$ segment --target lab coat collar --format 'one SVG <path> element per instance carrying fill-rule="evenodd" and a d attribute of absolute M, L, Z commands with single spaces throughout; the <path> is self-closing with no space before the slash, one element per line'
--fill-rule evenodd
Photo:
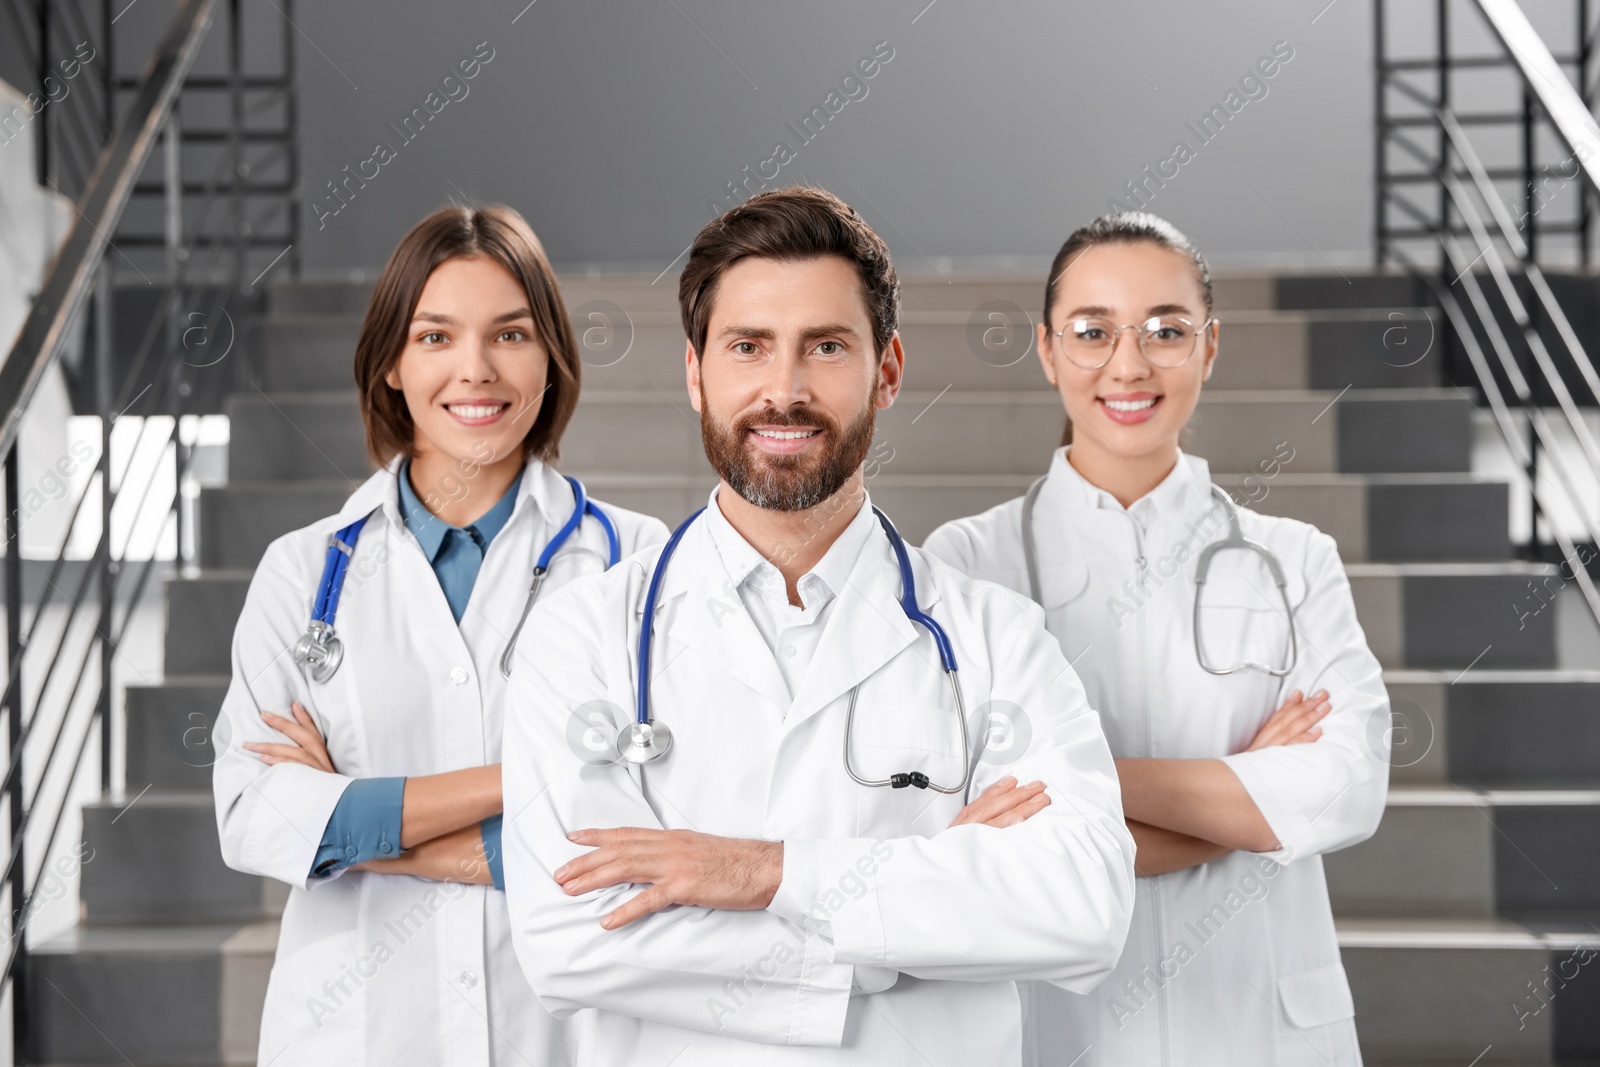
<path fill-rule="evenodd" d="M 395 475 L 403 519 L 416 537 L 430 563 L 435 561 L 447 535 L 453 529 L 476 528 L 486 545 L 505 526 L 514 508 L 525 471 L 518 471 L 513 483 L 498 501 L 481 516 L 464 527 L 457 527 L 435 514 L 417 497 L 408 477 L 409 461 L 405 461 Z"/>
<path fill-rule="evenodd" d="M 505 523 L 508 527 L 524 509 L 524 501 L 557 525 L 565 522 L 575 505 L 575 498 L 571 488 L 562 476 L 536 457 L 530 457 L 523 469 L 511 513 Z M 403 527 L 398 476 L 405 457 L 397 453 L 381 470 L 373 473 L 346 501 L 337 515 L 337 528 L 341 528 L 381 508 L 390 523 Z"/>
<path fill-rule="evenodd" d="M 706 510 L 706 519 L 719 555 L 735 590 L 755 573 L 762 594 L 781 596 L 787 603 L 787 594 L 779 568 L 736 530 L 727 519 L 717 502 L 720 484 L 711 491 Z M 862 547 L 878 523 L 871 510 L 870 501 L 864 494 L 859 510 L 808 574 L 820 580 L 834 596 L 843 589 Z"/>
<path fill-rule="evenodd" d="M 696 521 L 686 533 L 662 581 L 658 609 L 680 596 L 685 599 L 675 625 L 660 634 L 669 641 L 686 646 L 714 668 L 733 676 L 779 708 L 788 707 L 785 731 L 821 709 L 871 675 L 917 638 L 919 630 L 901 610 L 899 569 L 891 544 L 871 510 L 870 495 L 845 533 L 865 527 L 864 539 L 839 588 L 812 663 L 792 701 L 774 655 L 739 599 L 732 571 L 722 559 L 710 521 Z M 940 597 L 920 553 L 909 548 L 921 607 L 927 612 Z M 932 669 L 940 669 L 937 657 L 931 658 Z M 707 507 L 715 507 L 714 491 Z"/>
<path fill-rule="evenodd" d="M 1157 486 L 1126 509 L 1108 492 L 1090 482 L 1067 461 L 1071 445 L 1056 449 L 1045 486 L 1041 488 L 1041 504 L 1048 495 L 1051 505 L 1065 509 L 1083 508 L 1130 512 L 1151 511 L 1166 519 L 1184 519 L 1211 506 L 1211 482 L 1207 460 L 1180 451 L 1174 468 Z"/>

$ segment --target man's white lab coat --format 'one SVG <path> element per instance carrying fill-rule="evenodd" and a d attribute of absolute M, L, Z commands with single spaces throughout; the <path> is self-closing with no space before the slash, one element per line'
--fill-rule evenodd
<path fill-rule="evenodd" d="M 536 994 L 557 1015 L 597 1007 L 590 1064 L 937 1064 L 1016 1064 L 1020 1055 L 1017 978 L 1041 979 L 1084 993 L 1110 972 L 1125 938 L 1132 900 L 1132 844 L 1121 813 L 1118 784 L 1098 719 L 1033 602 L 909 549 L 921 606 L 944 626 L 954 647 L 976 769 L 966 795 L 860 786 L 848 778 L 842 761 L 848 693 L 860 682 L 852 749 L 857 772 L 869 779 L 917 769 L 943 784 L 963 778 L 961 734 L 933 638 L 902 613 L 899 569 L 885 532 L 874 529 L 834 604 L 810 667 L 792 701 L 773 655 L 739 601 L 702 516 L 686 533 L 665 575 L 654 622 L 650 707 L 676 738 L 669 756 L 642 769 L 610 758 L 615 728 L 632 721 L 643 602 L 660 549 L 638 552 L 607 574 L 581 578 L 535 609 L 519 647 L 534 669 L 519 673 L 509 688 L 504 760 L 506 878 L 516 950 Z M 599 919 L 642 888 L 623 884 L 569 898 L 550 872 L 589 849 L 566 840 L 577 829 L 628 826 L 785 841 L 783 885 L 769 909 L 736 912 L 677 905 L 610 932 Z M 1053 803 L 1021 825 L 947 827 L 969 799 L 1004 775 L 1045 780 Z M 986 724 L 997 710 L 1027 719 L 1031 743 L 990 752 Z"/>

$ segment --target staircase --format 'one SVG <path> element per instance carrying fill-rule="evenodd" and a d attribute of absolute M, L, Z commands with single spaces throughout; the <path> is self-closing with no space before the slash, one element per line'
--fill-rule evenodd
<path fill-rule="evenodd" d="M 1218 480 L 1264 512 L 1308 519 L 1338 539 L 1369 640 L 1384 666 L 1397 718 L 1389 811 L 1374 839 L 1325 861 L 1368 1064 L 1573 1063 L 1600 1057 L 1600 968 L 1586 965 L 1600 935 L 1600 699 L 1600 635 L 1571 589 L 1521 619 L 1514 610 L 1554 568 L 1512 560 L 1508 485 L 1470 474 L 1480 429 L 1467 395 L 1447 386 L 1428 322 L 1404 279 L 1235 276 L 1218 280 L 1223 351 L 1192 428 L 1191 450 L 1207 457 Z M 229 484 L 201 495 L 199 574 L 166 585 L 165 682 L 127 691 L 126 791 L 85 811 L 85 835 L 96 859 L 82 867 L 83 922 L 69 934 L 33 949 L 30 989 L 43 1064 L 251 1064 L 284 888 L 227 870 L 219 859 L 209 781 L 209 732 L 227 682 L 230 637 L 252 570 L 270 539 L 334 511 L 368 471 L 349 367 L 367 290 L 355 285 L 280 287 L 244 338 L 262 387 L 230 398 Z M 939 523 L 1023 493 L 1060 439 L 1063 413 L 1026 344 L 1025 314 L 1036 317 L 1044 286 L 1037 277 L 908 280 L 902 332 L 909 358 L 905 392 L 880 418 L 868 486 L 907 537 L 918 543 Z M 674 279 L 570 279 L 563 288 L 585 346 L 584 397 L 565 440 L 563 468 L 582 477 L 596 496 L 675 522 L 703 502 L 712 484 L 685 389 Z M 1268 478 L 1258 464 L 1289 444 L 1294 457 Z"/>

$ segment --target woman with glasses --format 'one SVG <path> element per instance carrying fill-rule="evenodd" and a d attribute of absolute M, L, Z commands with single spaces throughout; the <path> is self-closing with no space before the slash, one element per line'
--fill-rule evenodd
<path fill-rule="evenodd" d="M 1121 778 L 1124 813 L 1138 848 L 1136 905 L 1126 948 L 1116 971 L 1087 996 L 1034 982 L 1023 987 L 1025 1063 L 1045 1065 L 1211 1064 L 1358 1065 L 1351 993 L 1342 967 L 1320 856 L 1372 835 L 1386 801 L 1389 718 L 1380 666 L 1366 644 L 1334 540 L 1305 523 L 1246 510 L 1213 483 L 1208 463 L 1179 447 L 1220 348 L 1209 269 L 1202 255 L 1169 222 L 1141 212 L 1099 218 L 1070 236 L 1052 263 L 1038 338 L 1040 361 L 1068 416 L 1067 440 L 1027 495 L 935 530 L 924 547 L 959 568 L 1034 598 L 1100 714 Z M 1266 446 L 1245 483 L 1264 487 L 1296 454 L 1293 439 Z M 1048 709 L 1023 709 L 988 740 L 1051 728 Z"/>

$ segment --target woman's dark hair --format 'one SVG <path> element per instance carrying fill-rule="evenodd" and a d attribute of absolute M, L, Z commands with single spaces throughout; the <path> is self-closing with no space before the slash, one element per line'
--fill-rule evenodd
<path fill-rule="evenodd" d="M 795 187 L 760 193 L 708 223 L 695 238 L 679 283 L 680 312 L 684 329 L 698 357 L 703 354 L 713 300 L 722 272 L 747 257 L 792 261 L 838 256 L 853 263 L 860 278 L 878 356 L 886 350 L 898 324 L 899 282 L 885 243 L 850 206 L 833 194 L 820 189 Z"/>
<path fill-rule="evenodd" d="M 1074 231 L 1067 239 L 1054 258 L 1047 281 L 1043 321 L 1050 330 L 1051 316 L 1060 278 L 1081 253 L 1095 246 L 1146 242 L 1179 253 L 1189 259 L 1202 292 L 1206 316 L 1211 317 L 1214 307 L 1213 285 L 1209 265 L 1201 253 L 1187 237 L 1167 220 L 1148 212 L 1134 211 L 1103 215 Z M 1071 444 L 1072 424 L 1069 416 L 1063 434 L 1062 445 Z"/>
<path fill-rule="evenodd" d="M 559 458 L 559 442 L 579 399 L 581 363 L 575 338 L 554 273 L 538 239 L 519 212 L 504 205 L 487 204 L 477 209 L 455 205 L 435 211 L 412 228 L 394 250 L 377 282 L 357 340 L 354 369 L 369 456 L 382 468 L 397 452 L 411 458 L 414 453 L 414 425 L 403 394 L 384 380 L 401 356 L 420 295 L 434 269 L 450 259 L 482 256 L 504 267 L 526 292 L 536 334 L 549 356 L 548 385 L 537 416 L 522 443 L 524 460 L 533 455 L 549 462 Z"/>

